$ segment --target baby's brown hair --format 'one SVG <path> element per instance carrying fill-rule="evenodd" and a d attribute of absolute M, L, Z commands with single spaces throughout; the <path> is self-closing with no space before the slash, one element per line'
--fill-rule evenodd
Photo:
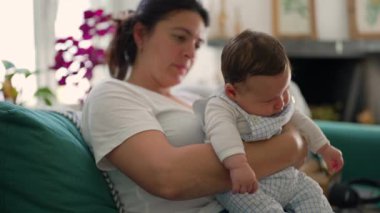
<path fill-rule="evenodd" d="M 230 83 L 232 84 L 245 81 L 248 77 L 256 75 L 276 75 L 290 68 L 290 63 L 283 46 L 277 39 L 265 33 L 248 30 L 245 30 L 227 43 L 223 49 L 221 57 L 221 67 L 225 83 Z"/>

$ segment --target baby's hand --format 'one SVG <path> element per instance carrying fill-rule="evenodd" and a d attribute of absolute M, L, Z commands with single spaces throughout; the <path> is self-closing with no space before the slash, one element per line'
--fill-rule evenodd
<path fill-rule="evenodd" d="M 322 157 L 326 163 L 327 164 L 328 172 L 331 174 L 335 173 L 341 170 L 343 166 L 344 162 L 341 151 L 338 149 L 330 145 L 327 145 L 327 147 L 322 147 L 320 151 L 318 152 Z"/>
<path fill-rule="evenodd" d="M 232 183 L 232 193 L 254 193 L 258 188 L 258 181 L 257 181 L 255 173 L 247 162 L 246 156 L 243 154 L 236 154 L 226 158 L 223 162 L 226 168 L 229 169 Z"/>
<path fill-rule="evenodd" d="M 232 182 L 232 193 L 242 193 L 240 194 L 249 193 L 254 193 L 258 188 L 258 182 L 255 175 L 254 171 L 251 168 L 248 163 L 245 163 L 245 164 L 235 168 L 230 169 L 230 174 Z"/>

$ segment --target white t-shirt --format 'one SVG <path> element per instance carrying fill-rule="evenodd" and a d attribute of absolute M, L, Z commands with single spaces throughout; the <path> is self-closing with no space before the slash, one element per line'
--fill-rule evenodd
<path fill-rule="evenodd" d="M 173 146 L 181 146 L 196 143 L 203 143 L 204 137 L 201 125 L 191 110 L 175 102 L 168 98 L 138 86 L 122 81 L 114 79 L 108 79 L 93 88 L 87 99 L 83 110 L 81 128 L 83 136 L 85 140 L 94 154 L 96 163 L 100 169 L 108 172 L 110 177 L 119 193 L 120 198 L 126 212 L 152 212 L 156 213 L 181 212 L 191 213 L 200 212 L 220 212 L 222 208 L 213 197 L 206 197 L 183 201 L 172 201 L 160 198 L 150 194 L 144 190 L 129 178 L 114 167 L 105 157 L 110 152 L 128 138 L 140 132 L 147 130 L 158 130 L 163 132 Z"/>

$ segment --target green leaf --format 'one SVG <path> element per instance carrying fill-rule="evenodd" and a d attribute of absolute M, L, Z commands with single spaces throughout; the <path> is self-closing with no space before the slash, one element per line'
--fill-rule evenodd
<path fill-rule="evenodd" d="M 46 105 L 50 106 L 52 105 L 52 101 L 55 97 L 54 93 L 47 87 L 41 87 L 35 92 L 34 96 L 43 101 Z"/>
<path fill-rule="evenodd" d="M 52 102 L 51 99 L 47 98 L 44 98 L 42 99 L 47 106 L 52 106 Z"/>
<path fill-rule="evenodd" d="M 2 62 L 6 70 L 8 70 L 15 67 L 15 66 L 12 62 L 5 60 L 0 61 Z"/>
<path fill-rule="evenodd" d="M 38 89 L 35 93 L 35 95 L 40 96 L 50 96 L 55 97 L 54 93 L 49 89 L 51 88 L 46 87 L 42 87 Z"/>
<path fill-rule="evenodd" d="M 31 72 L 27 69 L 23 68 L 17 68 L 15 71 L 15 73 L 17 73 L 25 75 L 25 77 L 27 77 L 33 73 Z"/>

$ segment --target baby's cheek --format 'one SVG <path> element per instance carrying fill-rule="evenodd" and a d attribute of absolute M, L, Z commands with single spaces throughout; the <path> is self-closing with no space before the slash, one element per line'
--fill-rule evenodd
<path fill-rule="evenodd" d="M 291 93 L 289 89 L 287 89 L 287 91 L 285 95 L 286 95 L 287 103 L 287 104 L 291 102 L 295 103 L 293 102 L 295 102 L 295 98 L 294 97 Z"/>
<path fill-rule="evenodd" d="M 286 93 L 284 96 L 284 105 L 288 105 L 289 103 L 290 98 L 289 93 Z"/>

